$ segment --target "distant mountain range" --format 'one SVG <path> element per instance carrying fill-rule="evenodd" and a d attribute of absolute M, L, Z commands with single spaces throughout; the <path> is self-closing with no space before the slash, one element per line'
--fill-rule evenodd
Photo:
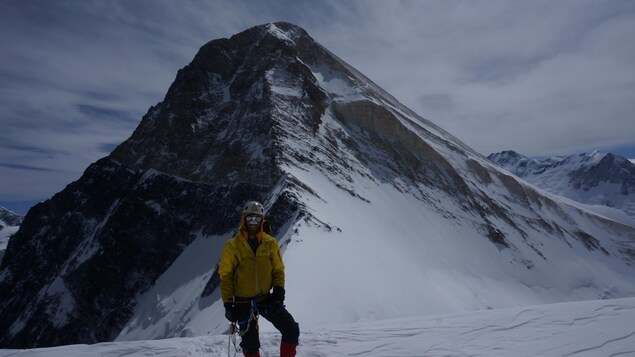
<path fill-rule="evenodd" d="M 585 204 L 600 205 L 621 209 L 630 216 L 635 217 L 635 164 L 626 158 L 610 153 L 602 153 L 597 151 L 566 156 L 556 156 L 541 160 L 529 158 L 514 151 L 505 151 L 487 156 L 490 160 L 519 177 L 545 190 L 574 200 Z"/>
<path fill-rule="evenodd" d="M 22 223 L 23 217 L 3 207 L 0 207 L 0 226 L 14 226 L 18 226 Z M 0 227 L 0 231 L 2 228 Z"/>

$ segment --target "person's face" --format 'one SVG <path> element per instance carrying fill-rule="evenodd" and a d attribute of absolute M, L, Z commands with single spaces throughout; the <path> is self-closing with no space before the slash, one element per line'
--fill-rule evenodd
<path fill-rule="evenodd" d="M 255 234 L 259 232 L 261 226 L 262 220 L 262 216 L 256 215 L 249 215 L 245 217 L 245 224 L 248 232 L 252 234 Z"/>

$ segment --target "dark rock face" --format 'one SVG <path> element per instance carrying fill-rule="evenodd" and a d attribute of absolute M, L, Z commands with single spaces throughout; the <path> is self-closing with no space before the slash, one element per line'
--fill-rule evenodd
<path fill-rule="evenodd" d="M 1 267 L 0 286 L 0 347 L 24 348 L 75 343 L 90 343 L 113 340 L 133 311 L 138 296 L 149 288 L 197 234 L 213 236 L 233 230 L 245 201 L 254 200 L 270 203 L 268 215 L 274 227 L 283 227 L 298 208 L 289 193 L 271 196 L 275 185 L 285 185 L 284 176 L 276 164 L 282 155 L 275 139 L 276 122 L 272 118 L 268 89 L 264 77 L 279 56 L 292 47 L 269 35 L 261 27 L 248 30 L 228 40 L 215 40 L 203 46 L 192 63 L 179 72 L 164 101 L 150 109 L 130 139 L 123 143 L 109 156 L 90 166 L 81 178 L 47 201 L 39 204 L 29 211 L 20 230 L 10 242 Z M 307 101 L 320 101 L 321 91 L 306 96 Z M 311 117 L 319 117 L 321 109 L 317 105 Z M 308 36 L 298 28 L 299 36 Z"/>
<path fill-rule="evenodd" d="M 27 326 L 9 339 L 10 333 L 3 333 L 3 345 L 9 347 L 28 347 L 38 345 L 54 345 L 84 342 L 108 341 L 116 337 L 119 327 L 126 322 L 134 307 L 136 296 L 150 287 L 154 281 L 195 237 L 195 231 L 207 235 L 221 234 L 232 229 L 243 202 L 252 199 L 264 199 L 269 188 L 262 186 L 237 185 L 232 187 L 206 185 L 163 174 L 156 171 L 134 172 L 108 159 L 103 159 L 89 167 L 82 178 L 51 199 L 34 207 L 27 216 L 21 229 L 12 239 L 3 262 L 0 295 L 3 305 L 0 329 L 10 332 L 16 322 Z M 43 294 L 39 289 L 51 285 Z M 271 215 L 276 217 L 275 207 Z"/>
<path fill-rule="evenodd" d="M 129 167 L 140 169 L 154 169 L 189 179 L 208 183 L 233 185 L 237 182 L 254 182 L 266 186 L 272 186 L 280 179 L 281 173 L 277 165 L 281 159 L 280 139 L 285 135 L 284 121 L 289 118 L 276 118 L 271 100 L 273 93 L 267 79 L 268 73 L 283 68 L 286 76 L 290 81 L 307 81 L 311 72 L 296 58 L 301 54 L 296 43 L 314 46 L 314 41 L 301 29 L 285 23 L 277 26 L 291 30 L 296 34 L 295 43 L 289 43 L 267 32 L 263 26 L 247 30 L 228 39 L 214 40 L 203 46 L 192 62 L 178 73 L 163 102 L 150 109 L 132 136 L 112 153 L 111 158 Z M 301 83 L 304 93 L 301 99 L 288 98 L 289 105 L 303 107 L 308 116 L 297 129 L 309 126 L 315 126 L 324 110 L 324 94 L 308 83 Z"/>

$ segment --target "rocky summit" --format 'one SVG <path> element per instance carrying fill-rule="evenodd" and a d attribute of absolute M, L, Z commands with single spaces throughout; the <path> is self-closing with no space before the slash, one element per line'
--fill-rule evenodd
<path fill-rule="evenodd" d="M 30 210 L 8 246 L 0 271 L 0 347 L 22 348 L 131 339 L 147 339 L 222 333 L 226 327 L 218 299 L 216 265 L 224 241 L 234 233 L 245 201 L 261 200 L 284 252 L 290 310 L 295 307 L 301 326 L 337 320 L 343 322 L 546 302 L 634 295 L 635 229 L 580 210 L 545 196 L 511 176 L 431 122 L 417 115 L 310 37 L 303 29 L 289 23 L 271 23 L 204 44 L 190 64 L 180 70 L 162 102 L 150 108 L 131 136 L 108 156 L 89 166 L 80 179 Z M 348 289 L 356 303 L 337 297 L 340 289 Z M 555 272 L 562 265 L 568 267 L 565 272 Z"/>

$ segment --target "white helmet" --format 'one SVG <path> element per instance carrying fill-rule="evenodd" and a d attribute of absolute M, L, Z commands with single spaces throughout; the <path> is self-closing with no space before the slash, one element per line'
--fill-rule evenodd
<path fill-rule="evenodd" d="M 261 203 L 260 203 L 256 201 L 252 201 L 247 203 L 244 209 L 243 214 L 243 215 L 256 214 L 264 217 L 264 209 Z"/>

